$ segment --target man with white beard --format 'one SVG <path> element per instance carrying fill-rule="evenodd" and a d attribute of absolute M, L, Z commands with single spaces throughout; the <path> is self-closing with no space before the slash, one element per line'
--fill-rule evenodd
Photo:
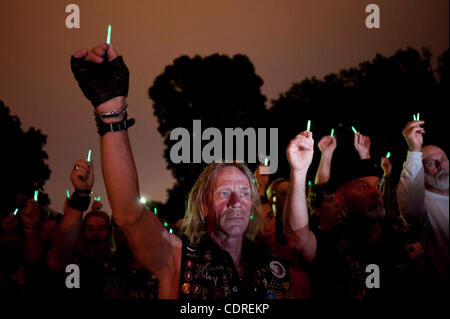
<path fill-rule="evenodd" d="M 422 147 L 424 130 L 421 126 L 425 121 L 411 121 L 406 126 L 402 133 L 408 145 L 407 159 L 404 165 L 397 191 L 397 198 L 400 212 L 407 222 L 420 228 L 424 249 L 432 264 L 439 279 L 444 282 L 448 282 L 449 258 L 449 161 L 444 151 L 438 147 L 430 145 Z"/>

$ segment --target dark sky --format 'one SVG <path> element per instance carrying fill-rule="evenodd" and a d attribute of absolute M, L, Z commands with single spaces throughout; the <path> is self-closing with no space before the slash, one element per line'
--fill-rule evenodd
<path fill-rule="evenodd" d="M 163 141 L 157 130 L 157 123 L 147 92 L 156 77 L 180 55 L 246 54 L 255 66 L 256 72 L 264 81 L 262 91 L 269 101 L 290 88 L 291 84 L 312 76 L 320 77 L 347 68 L 374 57 L 376 53 L 392 56 L 398 49 L 429 47 L 435 56 L 439 55 L 449 46 L 449 0 L 393 0 L 389 1 L 329 0 L 213 0 L 200 0 L 114 1 L 110 0 L 80 1 L 47 0 L 33 1 L 0 1 L 0 97 L 21 120 L 25 131 L 31 126 L 41 129 L 48 137 L 45 149 L 49 156 L 48 163 L 52 172 L 45 186 L 55 210 L 61 211 L 66 189 L 71 188 L 68 176 L 75 160 L 86 157 L 89 147 L 93 149 L 96 178 L 93 195 L 101 196 L 107 209 L 106 195 L 100 168 L 99 143 L 92 115 L 92 107 L 82 95 L 70 71 L 69 60 L 71 53 L 82 48 L 89 48 L 105 41 L 107 25 L 112 23 L 112 42 L 123 56 L 131 73 L 130 91 L 128 101 L 130 114 L 137 119 L 137 124 L 129 132 L 140 179 L 141 193 L 151 200 L 166 201 L 166 191 L 174 181 L 166 167 L 163 157 Z M 365 7 L 372 2 L 380 6 L 381 29 L 367 29 L 365 25 Z M 79 4 L 81 21 L 80 29 L 67 29 L 65 7 L 71 3 Z"/>

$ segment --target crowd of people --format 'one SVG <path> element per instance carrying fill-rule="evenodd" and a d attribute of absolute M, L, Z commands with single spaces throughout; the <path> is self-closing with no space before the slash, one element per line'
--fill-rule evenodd
<path fill-rule="evenodd" d="M 409 148 L 398 185 L 390 185 L 392 167 L 388 157 L 383 157 L 380 164 L 370 155 L 370 137 L 355 132 L 354 147 L 360 158 L 346 168 L 332 168 L 332 157 L 338 145 L 338 136 L 323 136 L 318 143 L 321 156 L 314 183 L 307 186 L 306 176 L 314 154 L 314 140 L 311 131 L 300 132 L 289 144 L 285 152 L 291 167 L 290 175 L 270 182 L 270 176 L 261 172 L 262 163 L 253 174 L 244 163 L 215 162 L 206 166 L 187 196 L 186 211 L 180 227 L 170 233 L 157 215 L 139 202 L 139 183 L 127 132 L 135 120 L 127 118 L 128 68 L 113 47 L 103 43 L 89 51 L 77 51 L 71 59 L 72 70 L 84 94 L 94 105 L 102 153 L 102 168 L 112 214 L 103 211 L 101 201 L 90 202 L 94 179 L 93 163 L 82 159 L 75 162 L 70 176 L 75 192 L 65 201 L 64 214 L 51 214 L 43 210 L 35 200 L 28 198 L 22 207 L 2 220 L 0 236 L 0 290 L 10 296 L 36 295 L 71 296 L 107 299 L 143 298 L 148 299 L 282 299 L 286 298 L 303 299 L 345 298 L 352 299 L 430 298 L 448 295 L 449 241 L 449 165 L 447 155 L 437 146 L 423 145 L 423 121 L 415 120 L 407 123 L 402 133 Z M 79 277 L 67 270 L 70 264 L 79 267 Z"/>

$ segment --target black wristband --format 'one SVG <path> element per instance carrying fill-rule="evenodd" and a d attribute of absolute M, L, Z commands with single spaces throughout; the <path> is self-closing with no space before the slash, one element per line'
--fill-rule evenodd
<path fill-rule="evenodd" d="M 90 196 L 83 196 L 78 193 L 75 190 L 69 200 L 68 206 L 74 209 L 81 211 L 86 211 L 89 207 L 91 199 Z"/>
<path fill-rule="evenodd" d="M 82 194 L 91 195 L 92 193 L 93 192 L 89 189 L 75 189 L 74 194 L 76 193 L 78 194 Z"/>
<path fill-rule="evenodd" d="M 125 119 L 121 122 L 108 123 L 104 123 L 104 122 L 97 118 L 96 117 L 97 131 L 100 136 L 104 136 L 107 132 L 115 132 L 123 130 L 127 130 L 127 129 L 135 124 L 135 120 L 134 118 L 130 119 L 129 120 Z"/>

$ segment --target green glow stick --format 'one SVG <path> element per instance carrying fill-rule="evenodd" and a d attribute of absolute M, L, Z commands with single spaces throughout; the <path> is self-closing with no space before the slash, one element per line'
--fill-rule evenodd
<path fill-rule="evenodd" d="M 417 113 L 417 114 L 416 118 L 418 122 L 420 119 L 420 113 Z"/>
<path fill-rule="evenodd" d="M 264 166 L 268 166 L 268 164 L 269 158 L 267 157 L 265 157 L 264 162 Z"/>
<path fill-rule="evenodd" d="M 15 216 L 16 216 L 18 212 L 18 208 L 16 208 L 13 214 Z"/>
<path fill-rule="evenodd" d="M 417 120 L 415 114 L 413 114 L 413 120 L 416 121 Z"/>
<path fill-rule="evenodd" d="M 36 201 L 37 203 L 38 199 L 38 190 L 35 190 L 34 195 L 34 201 Z"/>
<path fill-rule="evenodd" d="M 67 198 L 70 199 L 70 195 L 69 190 L 66 190 Z"/>
<path fill-rule="evenodd" d="M 166 222 L 164 222 L 164 227 L 167 227 L 168 225 L 168 223 Z"/>
<path fill-rule="evenodd" d="M 250 218 L 251 221 L 253 219 L 253 215 L 251 215 Z"/>
<path fill-rule="evenodd" d="M 330 136 L 333 137 L 334 135 L 334 127 L 333 129 L 332 127 Z"/>
<path fill-rule="evenodd" d="M 352 126 L 352 131 L 353 129 L 354 134 L 357 134 L 357 130 L 353 127 L 355 126 Z"/>
<path fill-rule="evenodd" d="M 391 154 L 389 151 L 386 156 L 386 158 L 390 158 Z"/>
<path fill-rule="evenodd" d="M 87 160 L 89 163 L 91 160 L 91 149 L 89 149 Z"/>
<path fill-rule="evenodd" d="M 308 181 L 308 186 L 311 186 L 312 185 L 311 181 Z"/>
<path fill-rule="evenodd" d="M 111 33 L 111 25 L 108 25 L 107 37 L 106 44 L 110 45 Z"/>
<path fill-rule="evenodd" d="M 253 179 L 253 183 L 256 183 L 256 179 Z"/>
<path fill-rule="evenodd" d="M 170 235 L 171 234 L 173 233 L 173 229 L 171 227 L 169 230 Z"/>
<path fill-rule="evenodd" d="M 308 120 L 307 125 L 307 130 L 309 133 L 311 126 L 311 120 Z"/>
<path fill-rule="evenodd" d="M 157 209 L 158 208 L 154 207 L 154 214 L 157 215 Z"/>

